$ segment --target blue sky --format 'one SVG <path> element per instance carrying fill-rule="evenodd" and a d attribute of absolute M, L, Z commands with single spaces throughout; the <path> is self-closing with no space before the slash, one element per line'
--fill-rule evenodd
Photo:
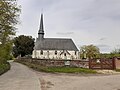
<path fill-rule="evenodd" d="M 18 25 L 17 35 L 21 35 L 22 34 L 26 35 L 30 35 L 36 38 L 38 33 L 40 17 L 41 12 L 43 12 L 44 16 L 44 20 L 45 36 L 46 37 L 57 38 L 55 37 L 62 38 L 72 38 L 78 48 L 83 45 L 86 45 L 93 44 L 99 47 L 101 52 L 109 52 L 113 50 L 115 49 L 113 48 L 120 48 L 120 0 L 18 0 L 19 4 L 20 5 L 21 5 L 22 12 L 20 18 L 20 22 L 22 23 Z"/>

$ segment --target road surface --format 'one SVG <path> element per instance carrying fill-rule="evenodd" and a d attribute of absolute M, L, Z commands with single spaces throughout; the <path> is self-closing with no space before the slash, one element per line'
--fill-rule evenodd
<path fill-rule="evenodd" d="M 0 90 L 120 90 L 120 74 L 110 75 L 89 75 L 71 74 L 61 74 L 57 73 L 57 74 L 48 73 L 38 72 L 31 69 L 21 64 L 13 62 L 11 62 L 11 70 L 10 70 L 6 73 L 1 76 L 0 77 Z"/>
<path fill-rule="evenodd" d="M 25 66 L 21 64 L 14 62 L 9 63 L 11 64 L 11 70 L 10 70 L 6 73 L 1 76 L 0 77 L 0 90 L 42 90 L 39 88 L 41 88 L 39 80 L 35 72 L 32 71 L 32 70 Z"/>
<path fill-rule="evenodd" d="M 119 74 L 113 75 L 82 75 L 66 74 L 52 74 L 48 73 L 36 72 L 40 80 L 41 84 L 41 89 L 44 90 L 120 90 L 120 76 Z"/>

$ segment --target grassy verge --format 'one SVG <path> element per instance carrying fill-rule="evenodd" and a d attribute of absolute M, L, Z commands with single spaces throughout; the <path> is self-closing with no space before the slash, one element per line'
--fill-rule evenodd
<path fill-rule="evenodd" d="M 98 73 L 94 70 L 82 68 L 68 67 L 48 67 L 37 65 L 32 63 L 26 62 L 18 62 L 21 63 L 28 66 L 28 67 L 33 68 L 33 69 L 38 71 L 49 72 L 53 73 L 57 72 L 62 73 L 81 73 L 90 74 L 94 74 Z"/>
<path fill-rule="evenodd" d="M 10 69 L 10 64 L 8 63 L 3 64 L 5 63 L 1 64 L 0 65 L 0 75 L 1 75 L 6 72 Z"/>
<path fill-rule="evenodd" d="M 119 72 L 120 72 L 120 69 L 117 69 L 114 71 Z"/>

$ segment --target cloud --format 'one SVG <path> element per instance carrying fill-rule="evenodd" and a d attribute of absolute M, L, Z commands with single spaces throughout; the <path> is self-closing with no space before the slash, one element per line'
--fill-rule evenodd
<path fill-rule="evenodd" d="M 107 40 L 105 39 L 107 38 L 103 37 L 98 40 L 102 41 Z"/>
<path fill-rule="evenodd" d="M 102 48 L 108 48 L 112 46 L 101 44 L 100 45 L 96 45 L 97 47 Z"/>
<path fill-rule="evenodd" d="M 73 32 L 58 32 L 55 34 L 62 35 L 71 35 L 75 33 Z"/>
<path fill-rule="evenodd" d="M 96 45 L 100 50 L 102 53 L 105 53 L 113 51 L 110 49 L 113 48 L 109 45 L 101 44 L 97 45 Z"/>
<path fill-rule="evenodd" d="M 99 45 L 100 49 L 101 47 L 103 52 L 104 51 L 107 50 L 105 51 L 109 52 L 120 43 L 119 36 L 120 30 L 120 0 L 19 0 L 20 5 L 21 3 L 22 8 L 21 21 L 21 25 L 19 25 L 18 34 L 17 32 L 18 36 L 20 34 L 32 35 L 33 37 L 37 37 L 37 34 L 39 26 L 39 22 L 41 10 L 43 7 L 44 11 L 44 16 L 45 36 L 48 37 L 69 37 L 73 39 L 75 41 L 76 45 L 85 45 L 92 44 Z"/>

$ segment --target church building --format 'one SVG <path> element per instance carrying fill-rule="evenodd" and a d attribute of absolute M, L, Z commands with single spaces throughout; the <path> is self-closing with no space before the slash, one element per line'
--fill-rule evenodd
<path fill-rule="evenodd" d="M 45 35 L 44 31 L 43 18 L 43 14 L 41 14 L 40 27 L 38 33 L 38 38 L 36 40 L 34 48 L 32 55 L 32 58 L 47 59 L 69 59 L 73 60 L 75 59 L 79 59 L 80 55 L 79 57 L 79 51 L 74 43 L 72 39 L 56 38 L 44 38 L 44 33 Z"/>

